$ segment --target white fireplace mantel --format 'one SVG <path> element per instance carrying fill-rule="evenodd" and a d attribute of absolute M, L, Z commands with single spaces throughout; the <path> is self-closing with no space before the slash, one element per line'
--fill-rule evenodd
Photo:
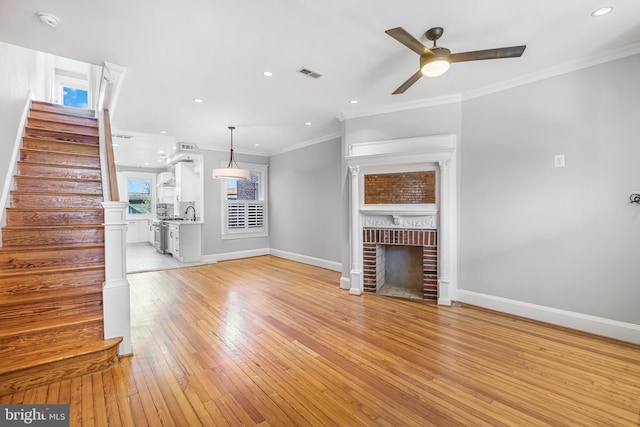
<path fill-rule="evenodd" d="M 456 143 L 456 135 L 437 135 L 393 140 L 377 141 L 353 144 L 349 146 L 349 155 L 346 159 L 350 174 L 350 249 L 351 267 L 349 279 L 340 282 L 349 283 L 349 294 L 361 295 L 364 291 L 362 270 L 363 266 L 362 241 L 363 227 L 374 226 L 388 226 L 392 228 L 436 228 L 438 232 L 438 304 L 451 306 L 451 300 L 456 298 L 457 290 L 456 278 L 457 266 L 457 225 Z M 364 205 L 364 175 L 383 173 L 436 171 L 436 205 Z"/>

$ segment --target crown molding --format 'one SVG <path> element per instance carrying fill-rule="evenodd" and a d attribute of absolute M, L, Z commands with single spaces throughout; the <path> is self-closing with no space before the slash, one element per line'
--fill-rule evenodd
<path fill-rule="evenodd" d="M 446 96 L 430 98 L 402 103 L 382 106 L 369 108 L 351 112 L 343 112 L 335 116 L 341 121 L 356 118 L 397 112 L 441 105 L 457 103 L 461 102 L 462 98 L 460 94 L 455 94 Z"/>
<path fill-rule="evenodd" d="M 282 154 L 287 152 L 296 150 L 313 145 L 320 143 L 327 142 L 327 141 L 342 137 L 342 132 L 335 132 L 317 138 L 300 143 L 293 145 L 277 151 L 270 152 L 270 156 Z"/>
<path fill-rule="evenodd" d="M 341 121 L 349 119 L 385 114 L 421 108 L 462 102 L 509 89 L 572 72 L 620 59 L 640 53 L 640 42 L 611 51 L 607 54 L 584 58 L 566 63 L 537 72 L 528 74 L 524 76 L 477 89 L 472 91 L 446 96 L 430 98 L 405 103 L 376 107 L 350 112 L 343 112 L 335 116 Z"/>
<path fill-rule="evenodd" d="M 508 80 L 500 83 L 464 93 L 461 100 L 465 101 L 491 94 L 546 79 L 576 71 L 609 62 L 620 59 L 640 53 L 640 42 L 615 50 L 605 55 L 601 55 L 594 57 L 584 58 L 566 63 L 550 68 L 514 79 Z"/>

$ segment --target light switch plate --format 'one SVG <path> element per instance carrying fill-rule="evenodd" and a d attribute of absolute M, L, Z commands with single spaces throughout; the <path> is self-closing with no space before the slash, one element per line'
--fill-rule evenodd
<path fill-rule="evenodd" d="M 565 156 L 564 154 L 554 155 L 554 167 L 558 168 L 561 167 L 565 167 Z"/>

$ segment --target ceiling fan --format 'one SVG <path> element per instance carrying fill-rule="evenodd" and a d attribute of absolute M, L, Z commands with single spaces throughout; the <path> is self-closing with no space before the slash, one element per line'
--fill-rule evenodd
<path fill-rule="evenodd" d="M 428 30 L 425 35 L 428 40 L 433 41 L 433 46 L 428 48 L 402 28 L 398 27 L 384 31 L 385 33 L 392 37 L 413 51 L 420 55 L 420 69 L 392 93 L 395 95 L 403 93 L 424 75 L 430 77 L 436 77 L 445 73 L 449 68 L 451 63 L 468 61 L 516 57 L 520 57 L 526 48 L 526 45 L 456 53 L 452 53 L 449 49 L 437 45 L 437 41 L 442 35 L 444 31 L 442 27 L 435 27 Z"/>

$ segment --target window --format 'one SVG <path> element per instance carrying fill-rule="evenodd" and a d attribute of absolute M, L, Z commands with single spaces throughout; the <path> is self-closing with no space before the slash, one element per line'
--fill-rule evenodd
<path fill-rule="evenodd" d="M 151 179 L 137 178 L 127 178 L 127 199 L 129 203 L 128 210 L 128 214 L 133 215 L 150 215 L 152 212 L 152 184 Z"/>
<path fill-rule="evenodd" d="M 83 74 L 61 71 L 63 70 L 56 70 L 55 84 L 56 86 L 56 97 L 62 105 L 77 108 L 88 109 L 90 105 L 91 100 L 90 98 L 88 77 Z"/>
<path fill-rule="evenodd" d="M 65 106 L 87 109 L 88 107 L 88 91 L 83 89 L 75 88 L 66 86 L 62 86 L 62 104 Z"/>
<path fill-rule="evenodd" d="M 128 201 L 127 217 L 146 218 L 154 217 L 156 213 L 156 173 L 125 171 L 117 172 L 119 193 L 120 201 Z"/>
<path fill-rule="evenodd" d="M 266 193 L 267 165 L 240 165 L 240 167 L 251 169 L 251 179 L 243 180 L 222 180 L 223 213 L 222 238 L 227 239 L 255 237 L 264 237 L 268 235 L 266 200 Z"/>

